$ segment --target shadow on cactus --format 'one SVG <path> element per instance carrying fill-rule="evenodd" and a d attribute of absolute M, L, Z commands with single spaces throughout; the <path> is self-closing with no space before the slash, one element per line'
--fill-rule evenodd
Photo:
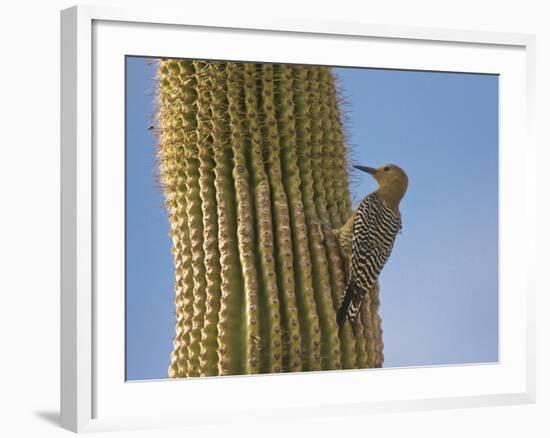
<path fill-rule="evenodd" d="M 382 367 L 383 347 L 377 283 L 365 295 L 357 319 L 338 330 L 336 315 L 346 287 L 349 269 L 349 249 L 341 245 L 339 229 L 352 217 L 347 152 L 335 79 L 329 67 L 269 64 L 167 60 L 158 61 L 158 167 L 169 217 L 174 254 L 176 326 L 169 376 L 175 378 L 188 377 Z"/>

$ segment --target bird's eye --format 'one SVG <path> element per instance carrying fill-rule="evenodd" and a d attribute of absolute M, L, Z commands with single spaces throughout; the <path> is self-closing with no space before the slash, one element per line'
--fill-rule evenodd
<path fill-rule="evenodd" d="M 385 166 L 383 170 L 386 172 L 390 170 L 390 167 L 386 166 L 386 168 Z"/>

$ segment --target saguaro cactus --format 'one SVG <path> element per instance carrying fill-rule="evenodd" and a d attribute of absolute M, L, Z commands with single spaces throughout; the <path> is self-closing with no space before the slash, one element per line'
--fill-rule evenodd
<path fill-rule="evenodd" d="M 375 367 L 382 365 L 382 344 L 378 304 L 378 290 L 373 291 L 353 331 L 347 323 L 339 334 L 336 322 L 336 311 L 346 281 L 345 257 L 340 251 L 332 230 L 343 225 L 352 213 L 347 170 L 346 150 L 334 77 L 327 67 L 177 60 L 159 60 L 158 77 L 158 164 L 171 226 L 175 272 L 176 333 L 169 371 L 169 377 L 185 377 Z"/>

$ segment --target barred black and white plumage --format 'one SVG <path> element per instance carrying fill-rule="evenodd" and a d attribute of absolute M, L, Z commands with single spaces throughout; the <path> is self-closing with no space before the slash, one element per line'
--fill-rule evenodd
<path fill-rule="evenodd" d="M 401 215 L 395 212 L 374 192 L 363 199 L 357 210 L 353 225 L 351 262 L 349 279 L 337 316 L 338 325 L 341 326 L 347 317 L 352 324 L 354 322 L 360 309 L 361 303 L 364 296 L 377 280 L 380 273 L 392 251 L 395 239 L 401 228 Z"/>

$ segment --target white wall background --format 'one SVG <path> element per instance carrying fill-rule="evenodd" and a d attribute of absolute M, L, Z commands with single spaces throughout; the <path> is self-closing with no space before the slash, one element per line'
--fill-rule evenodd
<path fill-rule="evenodd" d="M 0 435 L 9 437 L 30 436 L 47 437 L 70 434 L 57 427 L 59 412 L 59 60 L 59 10 L 73 5 L 73 1 L 55 0 L 48 1 L 28 0 L 3 3 L 0 21 L 0 130 L 0 380 Z M 96 1 L 100 4 L 193 8 L 225 14 L 272 15 L 391 24 L 533 33 L 537 34 L 537 99 L 539 156 L 537 169 L 539 181 L 538 312 L 538 401 L 535 405 L 397 414 L 372 415 L 364 418 L 322 419 L 272 425 L 268 428 L 225 427 L 222 431 L 211 427 L 191 430 L 172 430 L 111 433 L 105 436 L 220 436 L 296 436 L 300 434 L 328 436 L 406 436 L 413 437 L 550 436 L 549 325 L 548 318 L 550 282 L 544 275 L 550 260 L 548 256 L 549 233 L 543 225 L 549 223 L 549 210 L 543 201 L 549 199 L 550 174 L 549 146 L 549 129 L 550 27 L 544 1 L 528 0 L 519 1 L 473 0 L 450 1 L 418 0 L 355 1 L 351 0 L 276 0 L 268 2 L 242 0 L 193 2 L 179 0 L 131 1 Z"/>

